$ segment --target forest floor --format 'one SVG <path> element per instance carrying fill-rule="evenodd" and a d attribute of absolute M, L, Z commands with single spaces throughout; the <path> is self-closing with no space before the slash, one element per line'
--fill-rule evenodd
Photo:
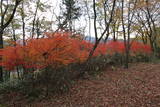
<path fill-rule="evenodd" d="M 29 106 L 32 107 L 160 107 L 160 64 L 146 63 L 138 63 L 136 64 L 132 64 L 128 70 L 121 68 L 115 68 L 114 70 L 110 68 L 107 69 L 103 72 L 93 77 L 94 76 L 92 76 L 87 79 L 81 79 L 76 81 L 76 82 L 69 92 L 66 93 L 61 95 L 53 96 L 46 100 L 38 101 L 31 103 L 33 104 L 28 104 L 21 101 L 16 102 L 12 99 L 12 106 L 19 107 Z"/>

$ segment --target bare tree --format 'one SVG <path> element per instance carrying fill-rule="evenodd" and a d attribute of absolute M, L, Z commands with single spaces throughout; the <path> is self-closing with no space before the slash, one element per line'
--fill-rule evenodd
<path fill-rule="evenodd" d="M 106 24 L 105 28 L 100 36 L 98 35 L 97 30 L 97 15 L 96 6 L 96 2 L 97 1 L 93 0 L 93 4 L 94 18 L 94 24 L 95 38 L 95 40 L 96 38 L 95 43 L 92 50 L 90 51 L 89 58 L 87 59 L 91 59 L 90 58 L 94 53 L 95 50 L 102 39 L 106 33 L 106 32 L 109 33 L 109 32 L 107 32 L 113 19 L 114 11 L 116 3 L 116 0 L 113 0 L 112 9 L 110 15 L 109 19 L 108 17 L 108 22 L 106 22 Z M 106 1 L 103 2 L 106 3 Z"/>
<path fill-rule="evenodd" d="M 6 2 L 4 0 L 1 0 L 0 7 L 1 14 L 1 18 L 0 33 L 0 49 L 4 48 L 3 47 L 3 36 L 4 30 L 11 22 L 14 17 L 14 16 L 16 12 L 16 10 L 18 6 L 22 0 L 16 0 L 15 3 L 15 4 L 10 16 L 6 22 L 5 19 L 5 18 L 7 14 L 9 7 L 9 5 L 8 0 L 6 0 L 6 1 L 7 6 L 6 4 L 5 8 L 3 3 Z M 4 68 L 0 67 L 0 81 L 3 81 L 3 69 Z M 2 56 L 1 55 L 0 60 L 2 60 Z"/>
<path fill-rule="evenodd" d="M 85 5 L 88 18 L 88 26 L 89 32 L 89 36 L 91 36 L 91 18 L 90 14 L 89 10 L 90 12 L 88 5 L 88 1 L 86 1 L 88 0 L 84 1 Z"/>
<path fill-rule="evenodd" d="M 138 31 L 140 31 L 141 35 L 141 37 L 144 43 L 147 43 L 148 39 L 153 52 L 156 50 L 157 44 L 157 38 L 158 36 L 157 29 L 159 26 L 160 19 L 159 21 L 160 15 L 160 1 L 152 0 L 147 0 L 145 1 L 144 1 L 140 4 L 144 4 L 143 6 L 139 7 L 136 13 L 137 25 L 139 25 L 139 27 Z"/>
<path fill-rule="evenodd" d="M 25 42 L 25 35 L 26 37 L 25 32 L 25 19 L 24 6 L 24 2 L 22 2 L 21 7 L 21 14 L 22 26 L 23 38 L 23 45 L 27 44 Z"/>
<path fill-rule="evenodd" d="M 31 36 L 33 39 L 35 32 L 34 34 L 35 30 L 35 27 L 37 14 L 39 6 L 40 0 L 38 0 L 36 3 L 36 8 L 34 14 L 34 16 L 32 24 L 32 29 Z"/>
<path fill-rule="evenodd" d="M 129 60 L 130 52 L 130 48 L 131 44 L 130 43 L 131 27 L 133 24 L 132 22 L 135 15 L 135 10 L 137 2 L 137 0 L 132 1 L 130 0 L 125 2 L 124 0 L 121 1 L 122 5 L 121 12 L 122 13 L 121 16 L 122 21 L 123 35 L 125 50 L 125 68 L 128 68 Z M 128 8 L 124 8 L 124 4 L 128 5 L 127 6 L 127 7 Z M 124 9 L 126 9 L 126 11 L 127 13 L 124 12 Z"/>

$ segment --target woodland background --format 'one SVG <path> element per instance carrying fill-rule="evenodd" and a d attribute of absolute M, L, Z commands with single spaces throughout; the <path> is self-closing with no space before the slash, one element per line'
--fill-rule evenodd
<path fill-rule="evenodd" d="M 34 0 L 1 0 L 0 9 L 0 82 L 0 93 L 18 92 L 30 98 L 46 97 L 52 93 L 60 92 L 64 92 L 70 89 L 73 81 L 86 76 L 98 73 L 102 71 L 109 66 L 113 69 L 118 66 L 124 67 L 125 69 L 129 68 L 131 63 L 146 62 L 151 62 L 160 59 L 160 0 L 61 0 L 58 6 L 53 5 L 56 1 L 52 1 Z M 59 6 L 59 10 L 55 9 Z"/>

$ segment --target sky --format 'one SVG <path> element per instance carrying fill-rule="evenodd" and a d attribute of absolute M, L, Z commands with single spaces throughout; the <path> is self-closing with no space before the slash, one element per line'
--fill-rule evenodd
<path fill-rule="evenodd" d="M 75 21 L 75 25 L 77 25 L 74 27 L 79 28 L 81 25 L 82 27 L 86 26 L 84 34 L 86 35 L 84 36 L 88 36 L 95 37 L 94 28 L 94 21 L 95 20 L 91 19 L 91 27 L 90 31 L 91 29 L 91 34 L 89 34 L 89 22 L 88 18 L 86 18 L 82 16 L 81 17 L 79 20 Z M 52 10 L 51 11 L 55 10 L 54 11 L 55 14 L 56 12 L 57 17 L 59 15 L 60 11 L 59 4 L 60 6 L 61 0 L 47 0 L 49 3 L 49 4 L 53 6 Z M 56 19 L 55 16 L 52 17 L 52 14 L 47 14 L 50 12 L 48 12 L 44 15 L 48 17 L 48 18 L 53 18 L 55 20 Z M 97 30 L 98 34 L 98 36 L 101 36 L 102 31 L 101 33 L 100 30 Z M 92 8 L 88 8 L 91 9 L 89 10 L 93 12 L 93 9 Z M 121 39 L 123 39 L 123 37 L 118 37 Z M 91 1 L 92 4 L 92 1 L 90 0 L 87 1 Z M 113 36 L 111 34 L 111 36 L 109 38 Z M 98 22 L 97 25 L 98 27 Z M 45 1 L 47 1 L 45 0 L 43 0 Z"/>
<path fill-rule="evenodd" d="M 44 16 L 49 20 L 53 20 L 53 29 L 56 29 L 57 26 L 55 25 L 57 24 L 56 21 L 56 16 L 53 14 L 56 14 L 58 16 L 60 12 L 60 7 L 59 7 L 61 3 L 62 0 L 42 0 L 42 2 L 45 2 L 52 6 L 53 7 L 49 10 L 46 11 L 48 12 L 44 12 L 39 14 L 40 16 Z M 85 25 L 86 27 L 84 32 L 85 36 L 88 36 L 95 37 L 94 28 L 94 21 L 95 20 L 91 19 L 91 27 L 90 31 L 91 29 L 91 34 L 89 34 L 89 21 L 87 17 L 80 16 L 82 17 L 80 18 L 76 21 L 74 22 L 76 26 L 74 27 L 77 29 L 81 27 L 84 28 Z M 101 35 L 102 31 L 101 33 L 99 29 L 98 32 L 98 36 L 102 36 Z M 88 8 L 91 9 L 89 10 L 93 12 L 93 9 L 92 8 Z M 118 37 L 121 39 L 123 39 L 123 37 Z M 109 36 L 112 37 L 112 36 L 113 35 Z M 89 1 L 91 0 L 87 0 Z M 98 26 L 98 23 L 97 24 Z"/>
<path fill-rule="evenodd" d="M 44 16 L 45 16 L 50 20 L 56 20 L 55 14 L 54 16 L 52 13 L 54 10 L 54 13 L 58 16 L 60 12 L 60 10 L 59 6 L 61 2 L 61 0 L 43 0 L 44 2 L 48 1 L 49 4 L 53 6 L 51 10 L 46 12 L 45 14 L 44 12 Z M 89 35 L 89 22 L 87 20 L 89 19 L 87 19 L 82 16 L 81 18 L 74 22 L 76 26 L 74 27 L 77 28 L 86 26 L 85 33 L 86 36 L 90 36 L 94 37 L 94 29 L 93 20 L 91 20 L 91 35 Z M 56 27 L 54 26 L 53 26 L 54 28 Z"/>

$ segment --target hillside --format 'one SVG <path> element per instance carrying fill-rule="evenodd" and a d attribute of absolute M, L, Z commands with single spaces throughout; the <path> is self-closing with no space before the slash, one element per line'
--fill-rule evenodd
<path fill-rule="evenodd" d="M 77 82 L 68 93 L 51 97 L 46 100 L 32 102 L 32 104 L 30 104 L 26 103 L 26 101 L 19 98 L 14 97 L 13 99 L 9 99 L 12 97 L 8 97 L 8 102 L 9 106 L 13 106 L 18 107 L 23 105 L 27 105 L 33 107 L 156 107 L 160 106 L 160 64 L 155 64 L 137 63 L 137 64 L 130 65 L 132 66 L 127 70 L 126 70 L 122 68 L 113 69 L 109 69 L 109 68 L 105 71 L 94 77 L 90 77 L 86 79 L 82 79 L 75 82 Z"/>

